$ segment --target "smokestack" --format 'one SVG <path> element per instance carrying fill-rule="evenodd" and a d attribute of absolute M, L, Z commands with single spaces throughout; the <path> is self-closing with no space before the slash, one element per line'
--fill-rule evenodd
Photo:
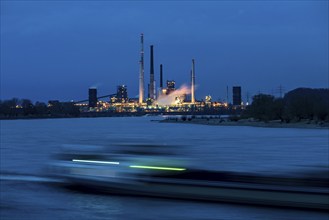
<path fill-rule="evenodd" d="M 139 81 L 139 104 L 141 104 L 143 103 L 144 95 L 144 42 L 143 33 L 142 33 L 140 38 L 141 42 L 140 60 L 140 64 Z"/>
<path fill-rule="evenodd" d="M 163 87 L 163 66 L 164 65 L 160 64 L 160 87 L 161 91 Z"/>
<path fill-rule="evenodd" d="M 195 62 L 193 58 L 192 60 L 192 64 L 191 79 L 191 103 L 194 104 L 195 102 Z"/>
<path fill-rule="evenodd" d="M 155 100 L 155 89 L 154 72 L 154 68 L 153 51 L 153 45 L 151 45 L 150 48 L 150 89 L 149 94 L 150 92 L 150 98 L 154 100 Z"/>
<path fill-rule="evenodd" d="M 150 98 L 150 84 L 148 84 L 148 98 Z"/>
<path fill-rule="evenodd" d="M 229 96 L 228 92 L 229 94 L 229 89 L 227 85 L 227 92 L 226 90 L 227 96 L 227 105 L 229 102 Z"/>

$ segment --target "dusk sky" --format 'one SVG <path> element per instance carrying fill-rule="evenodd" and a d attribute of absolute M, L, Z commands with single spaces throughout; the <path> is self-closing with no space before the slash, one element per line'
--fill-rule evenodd
<path fill-rule="evenodd" d="M 328 88 L 328 1 L 168 1 L 44 1 L 5 1 L 1 0 L 1 99 L 20 98 L 27 98 L 33 101 L 45 101 L 57 99 L 63 101 L 87 99 L 89 86 L 97 86 L 99 95 L 115 94 L 117 85 L 127 84 L 129 97 L 138 97 L 138 86 L 140 50 L 140 33 L 144 33 L 145 67 L 145 86 L 149 81 L 149 46 L 154 44 L 155 78 L 159 87 L 159 65 L 163 63 L 164 79 L 175 80 L 177 86 L 190 83 L 191 59 L 195 59 L 197 91 L 196 96 L 199 100 L 210 94 L 214 100 L 226 99 L 226 85 L 230 88 L 230 100 L 232 87 L 238 84 L 241 88 L 244 102 L 248 91 L 250 97 L 259 92 L 278 95 L 278 89 L 281 84 L 286 92 L 299 87 Z"/>

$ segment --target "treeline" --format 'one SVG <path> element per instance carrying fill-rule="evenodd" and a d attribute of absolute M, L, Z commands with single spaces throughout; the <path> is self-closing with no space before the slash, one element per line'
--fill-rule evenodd
<path fill-rule="evenodd" d="M 64 102 L 54 101 L 48 104 L 41 102 L 36 102 L 34 105 L 31 100 L 27 99 L 22 99 L 15 98 L 8 100 L 3 100 L 5 101 L 0 100 L 0 118 L 27 118 L 55 117 L 78 117 L 80 114 L 79 108 L 71 102 Z"/>
<path fill-rule="evenodd" d="M 278 120 L 289 123 L 290 122 L 298 122 L 305 119 L 310 120 L 320 121 L 324 121 L 329 122 L 329 89 L 319 89 L 299 88 L 289 92 L 282 98 L 275 98 L 274 96 L 265 94 L 259 94 L 253 97 L 253 101 L 251 105 L 247 107 L 242 116 L 242 117 L 247 118 L 252 118 L 263 121 Z"/>

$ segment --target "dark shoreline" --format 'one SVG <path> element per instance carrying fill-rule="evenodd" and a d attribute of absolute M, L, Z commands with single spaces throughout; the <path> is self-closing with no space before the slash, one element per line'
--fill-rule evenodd
<path fill-rule="evenodd" d="M 4 116 L 0 116 L 0 120 L 15 120 L 28 119 L 26 120 L 33 119 L 54 119 L 73 118 L 88 118 L 107 117 L 134 117 L 143 116 L 147 114 L 135 113 L 121 113 L 95 112 L 89 112 L 87 113 L 81 113 L 81 114 L 77 116 L 71 115 L 38 115 L 18 116 L 10 116 L 8 117 Z"/>
<path fill-rule="evenodd" d="M 313 129 L 329 129 L 329 122 L 317 122 L 306 120 L 299 122 L 294 122 L 288 123 L 277 121 L 271 121 L 267 122 L 259 121 L 246 120 L 246 119 L 235 121 L 228 120 L 224 120 L 217 115 L 210 116 L 206 116 L 193 118 L 188 118 L 187 116 L 185 120 L 177 116 L 182 116 L 184 114 L 165 114 L 162 116 L 168 116 L 168 118 L 163 120 L 154 120 L 161 123 L 173 123 L 194 124 L 214 126 L 248 126 L 252 127 L 275 128 L 290 128 Z M 67 118 L 71 119 L 80 118 L 90 118 L 113 117 L 132 117 L 155 116 L 159 116 L 159 114 L 141 113 L 104 113 L 105 114 L 99 113 L 91 113 L 85 114 L 78 116 L 28 116 L 6 117 L 0 117 L 0 121 L 5 120 L 22 120 L 45 119 L 63 119 Z M 170 118 L 171 115 L 174 118 Z"/>
<path fill-rule="evenodd" d="M 46 119 L 67 118 L 87 118 L 108 117 L 131 117 L 152 116 L 161 116 L 159 115 L 168 116 L 180 116 L 184 115 L 186 116 L 195 115 L 199 117 L 199 116 L 210 115 L 214 117 L 219 117 L 220 114 L 217 112 L 83 112 L 78 115 L 30 115 L 6 116 L 0 115 L 0 120 L 8 120 L 29 119 Z"/>
<path fill-rule="evenodd" d="M 169 118 L 161 121 L 159 122 L 164 123 L 172 123 L 195 124 L 203 125 L 218 126 L 248 126 L 252 127 L 275 128 L 290 128 L 313 129 L 329 129 L 329 123 L 327 122 L 322 122 L 318 123 L 306 121 L 296 122 L 287 123 L 276 121 L 265 122 L 261 121 L 240 120 L 238 121 L 225 121 L 219 118 L 194 118 L 190 120 L 186 120 Z"/>

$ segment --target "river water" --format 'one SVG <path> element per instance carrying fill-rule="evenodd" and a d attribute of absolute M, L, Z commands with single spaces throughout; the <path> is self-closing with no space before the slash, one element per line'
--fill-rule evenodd
<path fill-rule="evenodd" d="M 328 129 L 262 128 L 256 127 L 240 127 L 161 123 L 156 122 L 161 117 L 123 117 L 119 118 L 89 118 L 67 119 L 19 120 L 1 121 L 0 188 L 0 219 L 135 219 L 328 219 L 328 214 L 321 212 L 219 203 L 212 203 L 189 201 L 95 194 L 69 190 L 53 184 L 55 179 L 50 178 L 47 167 L 54 153 L 59 152 L 63 145 L 85 145 L 110 146 L 112 142 L 143 143 L 151 143 L 167 146 L 173 146 L 172 150 L 187 158 L 193 166 L 208 169 L 262 173 L 274 175 L 297 175 L 302 172 L 308 172 L 328 166 Z"/>

